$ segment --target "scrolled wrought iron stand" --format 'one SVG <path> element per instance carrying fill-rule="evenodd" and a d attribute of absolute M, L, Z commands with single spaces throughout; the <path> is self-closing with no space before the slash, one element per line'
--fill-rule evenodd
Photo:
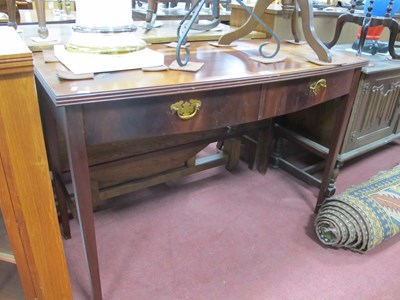
<path fill-rule="evenodd" d="M 190 54 L 189 48 L 185 46 L 187 42 L 187 38 L 188 34 L 191 29 L 200 30 L 209 30 L 215 28 L 220 23 L 219 4 L 219 0 L 213 0 L 212 9 L 212 15 L 213 19 L 207 24 L 199 24 L 199 15 L 203 7 L 207 0 L 200 0 L 195 3 L 185 15 L 180 22 L 177 29 L 177 41 L 178 39 L 176 50 L 176 60 L 179 66 L 185 66 L 189 62 Z M 186 53 L 182 62 L 180 50 L 181 51 L 182 47 Z"/>
<path fill-rule="evenodd" d="M 332 62 L 332 58 L 328 48 L 325 45 L 318 37 L 314 31 L 312 0 L 283 0 L 283 5 L 284 11 L 288 6 L 292 7 L 290 15 L 292 19 L 291 27 L 295 41 L 299 42 L 297 25 L 298 11 L 299 6 L 302 12 L 302 20 L 303 32 L 306 40 L 317 55 L 319 60 L 326 62 Z M 224 35 L 219 39 L 218 44 L 223 45 L 229 45 L 234 41 L 246 36 L 254 30 L 258 22 L 273 38 L 276 42 L 275 50 L 270 54 L 265 53 L 264 48 L 269 42 L 262 43 L 259 47 L 259 53 L 261 57 L 268 58 L 272 58 L 276 56 L 280 49 L 280 39 L 260 18 L 268 6 L 274 0 L 257 0 L 252 11 L 242 0 L 236 0 L 239 4 L 249 15 L 248 20 L 238 29 Z M 184 66 L 189 62 L 190 54 L 188 47 L 185 47 L 189 30 L 193 28 L 194 21 L 198 19 L 200 11 L 207 0 L 199 0 L 196 4 L 185 16 L 181 21 L 178 27 L 177 33 L 178 41 L 178 45 L 176 49 L 176 61 L 180 66 Z M 182 61 L 181 54 L 182 47 L 186 53 Z M 213 0 L 213 6 L 218 7 L 215 3 L 220 0 Z M 189 18 L 189 22 L 185 23 Z"/>

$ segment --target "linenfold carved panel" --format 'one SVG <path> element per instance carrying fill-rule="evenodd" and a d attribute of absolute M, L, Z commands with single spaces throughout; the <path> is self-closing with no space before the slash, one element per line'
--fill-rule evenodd
<path fill-rule="evenodd" d="M 400 89 L 400 81 L 398 77 L 388 77 L 375 80 L 365 80 L 359 91 L 361 96 L 354 108 L 359 116 L 358 121 L 352 124 L 352 128 L 346 148 L 347 151 L 367 144 L 375 141 L 382 137 L 395 132 L 399 121 Z"/>
<path fill-rule="evenodd" d="M 385 126 L 389 126 L 392 119 L 393 122 L 393 115 L 398 102 L 400 91 L 400 81 L 391 84 L 391 88 L 385 91 L 384 85 L 377 86 L 373 86 L 370 92 L 367 97 L 367 101 L 368 105 L 362 123 L 361 132 L 367 130 L 372 127 L 379 126 L 377 127 Z"/>

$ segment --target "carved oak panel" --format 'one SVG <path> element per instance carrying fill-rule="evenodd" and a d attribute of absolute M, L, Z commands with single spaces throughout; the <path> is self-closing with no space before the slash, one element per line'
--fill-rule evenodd
<path fill-rule="evenodd" d="M 342 152 L 347 152 L 377 141 L 398 132 L 400 96 L 400 73 L 395 71 L 394 72 L 363 75 L 359 85 L 357 97 L 353 110 L 353 117 L 348 126 L 348 134 L 343 146 Z"/>

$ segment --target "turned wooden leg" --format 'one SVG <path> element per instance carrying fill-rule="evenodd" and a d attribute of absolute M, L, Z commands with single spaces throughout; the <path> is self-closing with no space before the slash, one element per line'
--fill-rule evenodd
<path fill-rule="evenodd" d="M 156 15 L 158 7 L 158 0 L 149 0 L 146 14 L 145 21 L 148 25 L 149 23 L 151 27 L 153 26 L 156 18 Z"/>
<path fill-rule="evenodd" d="M 283 142 L 281 137 L 280 136 L 276 136 L 273 142 L 272 152 L 271 157 L 271 162 L 272 162 L 271 166 L 276 169 L 279 168 L 280 159 L 282 158 L 282 144 Z"/>
<path fill-rule="evenodd" d="M 48 37 L 49 33 L 47 28 L 46 26 L 45 7 L 45 1 L 43 0 L 36 0 L 36 9 L 38 20 L 38 33 L 40 37 L 44 39 Z"/>
<path fill-rule="evenodd" d="M 325 193 L 325 198 L 329 198 L 333 196 L 336 192 L 336 180 L 339 173 L 339 163 L 337 162 L 332 172 L 331 179 L 330 177 L 329 183 L 327 189 Z"/>
<path fill-rule="evenodd" d="M 298 13 L 299 9 L 298 4 L 299 3 L 295 2 L 295 7 L 291 17 L 291 29 L 293 37 L 295 42 L 298 43 L 300 42 L 299 32 L 298 23 Z"/>
<path fill-rule="evenodd" d="M 17 29 L 17 18 L 16 20 L 17 12 L 16 1 L 14 0 L 6 0 L 7 8 L 7 12 L 9 20 L 8 22 L 8 26 L 11 26 Z"/>

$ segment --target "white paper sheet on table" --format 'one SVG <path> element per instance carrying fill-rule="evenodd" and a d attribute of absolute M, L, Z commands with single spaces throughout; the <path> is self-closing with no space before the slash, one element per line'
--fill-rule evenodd
<path fill-rule="evenodd" d="M 91 54 L 71 52 L 66 50 L 63 45 L 54 45 L 54 54 L 70 71 L 76 74 L 108 72 L 133 69 L 137 69 L 145 67 L 150 67 L 159 66 L 164 64 L 164 55 L 148 48 L 135 52 L 123 54 Z"/>

